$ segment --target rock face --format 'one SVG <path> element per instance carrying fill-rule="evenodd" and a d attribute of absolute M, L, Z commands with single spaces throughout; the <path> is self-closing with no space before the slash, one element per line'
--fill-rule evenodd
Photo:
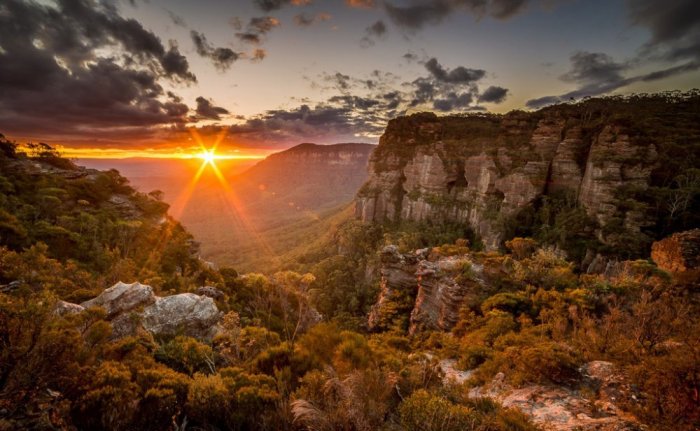
<path fill-rule="evenodd" d="M 657 153 L 654 145 L 632 137 L 624 127 L 611 123 L 588 129 L 584 120 L 553 111 L 545 113 L 514 112 L 501 116 L 438 117 L 433 114 L 417 114 L 390 121 L 387 128 L 370 160 L 370 178 L 357 194 L 355 214 L 364 221 L 443 221 L 469 224 L 489 249 L 497 248 L 504 237 L 498 221 L 511 217 L 543 196 L 556 193 L 576 200 L 602 227 L 614 220 L 631 232 L 637 232 L 652 221 L 650 215 L 638 210 L 623 209 L 618 192 L 625 187 L 643 191 L 649 186 L 651 173 L 657 162 Z M 604 240 L 601 229 L 598 236 Z"/>
<path fill-rule="evenodd" d="M 660 268 L 673 273 L 680 273 L 700 270 L 700 229 L 676 233 L 660 241 L 655 242 L 652 246 L 651 256 L 653 260 Z"/>
<path fill-rule="evenodd" d="M 151 286 L 141 284 L 137 282 L 130 284 L 119 282 L 104 291 L 98 296 L 90 300 L 84 302 L 80 305 L 85 308 L 96 307 L 101 307 L 105 309 L 108 318 L 112 318 L 119 314 L 152 304 L 156 299 Z"/>
<path fill-rule="evenodd" d="M 112 325 L 112 335 L 116 338 L 132 335 L 141 327 L 157 336 L 185 335 L 201 339 L 211 339 L 218 330 L 218 323 L 223 316 L 211 297 L 187 293 L 163 297 L 155 296 L 151 287 L 137 282 L 130 284 L 120 282 L 106 290 L 98 296 L 79 305 L 60 301 L 56 307 L 56 314 L 78 313 L 89 307 L 101 307 L 106 310 L 108 319 Z"/>
<path fill-rule="evenodd" d="M 386 329 L 388 325 L 387 319 L 399 313 L 411 311 L 409 309 L 401 309 L 407 307 L 412 307 L 417 287 L 415 273 L 416 266 L 421 258 L 420 252 L 413 255 L 400 253 L 395 245 L 389 245 L 382 249 L 380 275 L 381 273 L 380 293 L 368 316 L 368 325 L 371 330 Z"/>
<path fill-rule="evenodd" d="M 182 334 L 198 338 L 211 338 L 216 331 L 216 325 L 223 315 L 216 306 L 212 298 L 195 295 L 190 292 L 156 299 L 154 304 L 146 308 L 143 313 L 143 327 L 154 335 L 169 336 Z"/>
<path fill-rule="evenodd" d="M 474 275 L 474 264 L 467 256 L 451 256 L 432 261 L 424 260 L 420 261 L 415 275 L 418 287 L 418 291 L 414 308 L 411 313 L 409 333 L 412 334 L 419 330 L 449 330 L 456 324 L 459 318 L 459 310 L 465 298 L 478 282 Z M 470 273 L 470 277 L 459 277 L 465 269 Z"/>
<path fill-rule="evenodd" d="M 498 400 L 505 407 L 517 408 L 532 418 L 534 422 L 545 430 L 568 431 L 634 431 L 644 429 L 634 416 L 617 406 L 620 401 L 634 396 L 633 391 L 625 382 L 624 376 L 619 373 L 610 362 L 594 361 L 584 365 L 580 370 L 583 377 L 579 390 L 556 386 L 532 385 L 515 389 L 504 382 L 504 376 L 501 372 L 487 385 L 470 389 L 470 398 L 486 397 Z M 595 401 L 591 401 L 591 393 L 595 394 Z"/>
<path fill-rule="evenodd" d="M 473 262 L 468 255 L 460 255 L 444 257 L 431 257 L 428 249 L 419 250 L 413 253 L 401 254 L 396 246 L 390 245 L 383 249 L 381 259 L 382 265 L 380 271 L 381 276 L 379 296 L 369 315 L 368 325 L 371 330 L 387 328 L 387 320 L 392 316 L 410 313 L 409 334 L 422 330 L 450 330 L 459 319 L 459 309 L 470 293 L 484 282 L 481 279 L 482 267 Z"/>

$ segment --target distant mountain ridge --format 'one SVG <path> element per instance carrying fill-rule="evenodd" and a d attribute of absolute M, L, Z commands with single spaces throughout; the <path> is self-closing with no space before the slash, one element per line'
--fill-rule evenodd
<path fill-rule="evenodd" d="M 314 210 L 333 207 L 350 201 L 368 176 L 367 166 L 370 155 L 376 146 L 371 144 L 353 143 L 345 143 L 330 145 L 321 145 L 309 143 L 303 143 L 286 150 L 269 156 L 236 177 L 234 183 L 246 201 L 275 200 L 287 206 L 292 202 L 295 208 Z"/>

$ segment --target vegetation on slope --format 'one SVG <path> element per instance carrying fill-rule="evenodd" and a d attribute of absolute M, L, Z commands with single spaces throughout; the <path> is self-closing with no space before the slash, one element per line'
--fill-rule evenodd
<path fill-rule="evenodd" d="M 18 152 L 15 145 L 2 139 L 0 151 L 0 429 L 92 429 L 389 430 L 531 430 L 536 428 L 523 414 L 489 401 L 469 398 L 469 386 L 487 383 L 500 372 L 511 385 L 545 384 L 578 389 L 579 366 L 589 360 L 608 360 L 624 371 L 633 385 L 635 398 L 622 398 L 621 405 L 654 430 L 691 430 L 700 427 L 700 325 L 696 286 L 683 284 L 646 261 L 632 261 L 615 277 L 578 274 L 573 265 L 529 239 L 512 240 L 508 254 L 482 253 L 467 226 L 438 224 L 365 224 L 347 219 L 347 211 L 329 217 L 324 235 L 305 230 L 306 244 L 271 262 L 268 274 L 239 274 L 232 268 L 211 269 L 199 262 L 191 236 L 166 214 L 167 208 L 155 195 L 137 194 L 117 172 L 82 171 L 57 155 L 50 147 L 34 146 L 27 155 Z M 386 244 L 397 244 L 403 252 L 430 246 L 434 256 L 467 254 L 491 274 L 488 285 L 473 292 L 452 332 L 426 331 L 407 336 L 408 315 L 397 315 L 407 304 L 396 304 L 385 331 L 368 333 L 365 318 L 378 293 L 379 251 Z M 199 285 L 212 285 L 223 293 L 215 302 L 225 314 L 220 334 L 209 343 L 184 336 L 157 339 L 145 332 L 119 339 L 113 338 L 104 310 L 98 308 L 75 314 L 58 315 L 54 310 L 58 298 L 79 303 L 119 280 L 148 282 L 160 294 L 194 291 Z M 549 226 L 549 230 L 529 229 L 543 243 L 585 241 L 585 226 L 542 204 L 533 226 Z M 460 368 L 475 370 L 467 386 L 443 384 L 438 359 L 454 358 Z M 469 284 L 474 273 L 465 265 L 455 281 Z M 698 226 L 692 217 L 668 229 Z"/>

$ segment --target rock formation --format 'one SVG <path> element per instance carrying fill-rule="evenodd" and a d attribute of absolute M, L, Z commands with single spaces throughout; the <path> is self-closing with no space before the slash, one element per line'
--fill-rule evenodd
<path fill-rule="evenodd" d="M 458 320 L 460 307 L 469 296 L 485 282 L 481 279 L 483 270 L 482 266 L 475 262 L 467 254 L 443 257 L 431 256 L 428 248 L 401 255 L 396 246 L 390 245 L 382 250 L 380 272 L 381 276 L 379 297 L 369 314 L 368 325 L 371 330 L 387 329 L 387 321 L 401 313 L 410 313 L 409 334 L 421 330 L 450 330 Z"/>
<path fill-rule="evenodd" d="M 603 227 L 615 220 L 628 232 L 637 233 L 653 221 L 650 215 L 639 209 L 623 208 L 619 194 L 622 189 L 645 190 L 649 185 L 658 158 L 656 146 L 638 138 L 622 125 L 612 122 L 589 127 L 583 117 L 570 117 L 556 111 L 530 113 L 514 112 L 501 116 L 438 117 L 433 114 L 417 114 L 390 121 L 370 161 L 370 177 L 357 195 L 355 216 L 365 221 L 416 221 L 457 222 L 469 224 L 480 237 L 488 250 L 498 248 L 504 238 L 502 222 L 542 197 L 556 193 L 575 199 L 600 226 L 598 236 L 604 241 Z"/>
<path fill-rule="evenodd" d="M 156 299 L 151 286 L 141 284 L 137 282 L 130 284 L 119 282 L 104 291 L 96 297 L 80 304 L 83 308 L 100 307 L 104 308 L 107 314 L 107 318 L 112 318 L 120 314 L 131 311 L 139 307 L 143 307 L 154 303 Z"/>
<path fill-rule="evenodd" d="M 623 375 L 610 362 L 594 361 L 586 364 L 580 368 L 583 379 L 578 389 L 557 386 L 531 385 L 519 388 L 513 388 L 504 382 L 505 377 L 501 372 L 487 385 L 471 389 L 469 394 L 471 398 L 487 397 L 499 401 L 503 406 L 516 408 L 531 417 L 536 424 L 546 430 L 559 431 L 634 431 L 644 429 L 633 415 L 620 408 L 619 403 L 624 399 L 634 401 L 635 394 Z M 591 394 L 594 394 L 595 401 L 591 401 Z"/>
<path fill-rule="evenodd" d="M 654 262 L 662 269 L 674 273 L 681 273 L 700 269 L 700 229 L 676 233 L 660 241 L 656 242 L 652 245 L 652 249 L 651 256 Z"/>
<path fill-rule="evenodd" d="M 116 338 L 132 335 L 141 327 L 155 336 L 164 336 L 185 335 L 201 339 L 211 339 L 218 330 L 218 323 L 223 315 L 212 298 L 203 294 L 212 292 L 206 289 L 201 296 L 193 293 L 185 293 L 163 297 L 155 296 L 151 287 L 137 282 L 129 284 L 118 282 L 94 298 L 79 305 L 59 300 L 54 311 L 60 315 L 80 312 L 90 307 L 103 307 L 112 326 L 112 336 Z"/>
<path fill-rule="evenodd" d="M 143 315 L 143 327 L 154 335 L 171 336 L 181 334 L 204 339 L 213 337 L 217 330 L 216 325 L 221 318 L 223 313 L 219 311 L 212 298 L 197 295 L 190 293 L 185 293 L 156 299 L 154 304 L 144 309 Z"/>

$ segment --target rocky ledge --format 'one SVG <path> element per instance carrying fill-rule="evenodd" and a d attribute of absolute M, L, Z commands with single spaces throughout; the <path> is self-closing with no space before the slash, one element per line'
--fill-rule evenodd
<path fill-rule="evenodd" d="M 626 377 L 609 362 L 601 361 L 592 361 L 582 366 L 579 371 L 583 377 L 579 389 L 575 389 L 558 386 L 532 385 L 519 388 L 513 388 L 504 382 L 505 377 L 501 372 L 487 385 L 471 389 L 469 395 L 473 398 L 487 397 L 498 401 L 505 407 L 513 407 L 532 417 L 533 421 L 544 430 L 559 431 L 637 431 L 645 429 L 634 416 L 620 407 L 620 402 L 634 403 L 636 396 L 633 389 L 626 382 Z M 591 402 L 591 395 L 595 395 L 596 401 Z"/>
<path fill-rule="evenodd" d="M 210 340 L 218 331 L 218 324 L 223 315 L 211 297 L 189 293 L 185 293 L 163 297 L 156 296 L 151 287 L 137 282 L 130 284 L 119 282 L 104 291 L 100 295 L 81 304 L 74 304 L 59 300 L 55 310 L 59 314 L 78 313 L 93 307 L 100 307 L 104 309 L 112 326 L 113 337 L 117 338 L 132 335 L 142 328 L 156 336 L 164 336 L 185 335 L 200 339 Z M 214 288 L 204 289 L 207 293 Z"/>

